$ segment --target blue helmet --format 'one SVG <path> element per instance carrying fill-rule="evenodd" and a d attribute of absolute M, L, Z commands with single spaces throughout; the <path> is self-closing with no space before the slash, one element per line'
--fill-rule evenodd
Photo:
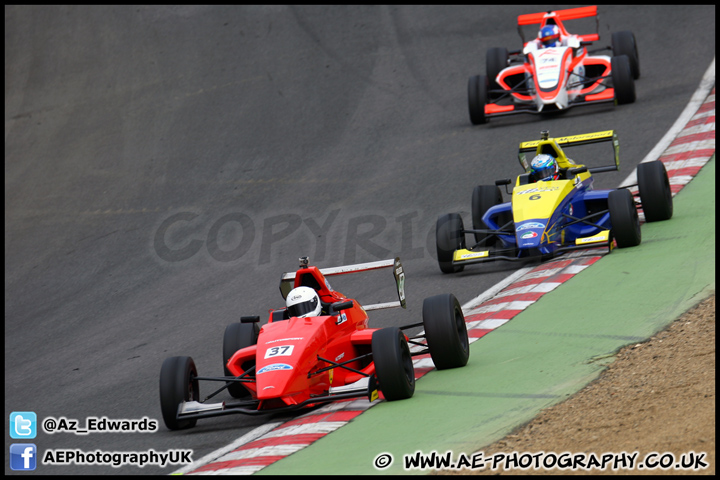
<path fill-rule="evenodd" d="M 538 37 L 542 43 L 544 47 L 556 47 L 561 45 L 560 38 L 560 31 L 557 25 L 545 25 L 540 31 Z"/>
<path fill-rule="evenodd" d="M 548 154 L 540 154 L 533 158 L 531 162 L 531 169 L 536 181 L 547 180 L 553 180 L 557 179 L 559 168 L 557 162 L 554 157 Z"/>

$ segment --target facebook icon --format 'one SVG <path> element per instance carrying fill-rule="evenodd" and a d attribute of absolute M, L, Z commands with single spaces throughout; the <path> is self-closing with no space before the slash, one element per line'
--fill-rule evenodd
<path fill-rule="evenodd" d="M 37 446 L 33 444 L 12 444 L 10 447 L 10 466 L 12 470 L 19 471 L 30 471 L 36 469 Z"/>

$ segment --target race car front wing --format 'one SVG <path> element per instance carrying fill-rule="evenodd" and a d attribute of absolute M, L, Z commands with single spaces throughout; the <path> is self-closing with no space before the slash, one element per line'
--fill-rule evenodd
<path fill-rule="evenodd" d="M 457 266 L 489 262 L 498 260 L 513 261 L 527 261 L 533 259 L 548 260 L 560 254 L 570 251 L 607 248 L 610 253 L 615 246 L 612 231 L 604 229 L 598 233 L 589 237 L 577 238 L 573 244 L 557 246 L 550 244 L 544 252 L 539 249 L 520 249 L 516 246 L 492 249 L 482 246 L 482 242 L 468 249 L 454 250 L 452 264 Z M 509 232 L 500 232 L 478 229 L 466 229 L 461 233 L 480 233 L 494 235 L 506 234 Z M 581 219 L 574 219 L 581 222 Z"/>

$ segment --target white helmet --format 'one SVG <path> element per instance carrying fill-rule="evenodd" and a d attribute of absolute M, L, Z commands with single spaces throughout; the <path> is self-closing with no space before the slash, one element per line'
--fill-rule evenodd
<path fill-rule="evenodd" d="M 294 289 L 288 294 L 286 302 L 288 317 L 304 317 L 319 316 L 322 308 L 319 297 L 314 289 L 307 287 L 299 287 Z"/>

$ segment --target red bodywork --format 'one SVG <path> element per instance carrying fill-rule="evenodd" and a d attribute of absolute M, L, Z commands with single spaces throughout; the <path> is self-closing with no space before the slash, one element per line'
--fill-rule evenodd
<path fill-rule="evenodd" d="M 603 78 L 611 75 L 611 65 L 610 58 L 605 56 L 589 56 L 585 47 L 574 49 L 568 49 L 562 58 L 562 70 L 560 79 L 552 89 L 541 89 L 538 80 L 538 70 L 545 67 L 536 65 L 542 55 L 552 49 L 535 51 L 525 57 L 525 61 L 521 64 L 509 66 L 501 71 L 495 81 L 503 89 L 509 92 L 514 99 L 522 103 L 532 103 L 536 100 L 528 91 L 514 89 L 514 86 L 532 76 L 535 93 L 545 104 L 552 104 L 567 84 L 568 77 L 579 64 L 583 65 L 586 71 L 591 71 L 597 80 L 581 84 L 573 88 L 568 88 L 568 94 L 571 100 L 577 98 L 586 103 L 614 101 L 615 92 L 613 88 L 604 84 Z M 523 48 L 530 42 L 525 42 L 520 27 L 530 25 L 538 25 L 538 30 L 547 25 L 557 25 L 563 37 L 571 36 L 562 21 L 597 16 L 597 5 L 577 8 L 521 15 L 518 18 L 518 28 L 523 39 Z M 514 104 L 500 104 L 488 102 L 485 106 L 485 115 L 490 116 L 517 113 L 528 109 Z M 599 33 L 574 35 L 580 42 L 593 42 L 599 40 Z"/>
<path fill-rule="evenodd" d="M 556 24 L 560 30 L 562 36 L 566 36 L 570 35 L 564 26 L 562 22 L 567 20 L 571 20 L 588 17 L 597 16 L 597 6 L 587 6 L 578 8 L 559 10 L 547 13 L 543 12 L 539 13 L 527 14 L 518 16 L 518 27 L 522 26 L 539 24 L 538 30 L 549 24 L 548 20 L 552 19 L 552 24 Z M 592 42 L 599 40 L 599 34 L 592 34 L 578 35 L 581 41 Z"/>
<path fill-rule="evenodd" d="M 368 315 L 356 300 L 352 307 L 333 314 L 314 317 L 281 319 L 286 313 L 286 309 L 271 311 L 269 322 L 260 329 L 257 344 L 237 351 L 228 361 L 227 368 L 235 376 L 243 375 L 254 366 L 255 383 L 243 383 L 254 399 L 259 400 L 258 410 L 265 410 L 300 404 L 314 397 L 327 395 L 331 387 L 348 385 L 375 373 L 374 365 L 371 361 L 356 358 L 371 351 L 372 334 L 376 329 L 368 329 Z M 345 295 L 331 289 L 319 269 L 313 266 L 299 269 L 295 274 L 294 287 L 309 286 L 314 287 L 325 305 L 349 300 Z M 356 360 L 339 368 L 325 369 L 333 364 L 321 359 L 339 363 L 352 359 Z M 347 368 L 361 371 L 364 375 L 352 371 Z"/>

